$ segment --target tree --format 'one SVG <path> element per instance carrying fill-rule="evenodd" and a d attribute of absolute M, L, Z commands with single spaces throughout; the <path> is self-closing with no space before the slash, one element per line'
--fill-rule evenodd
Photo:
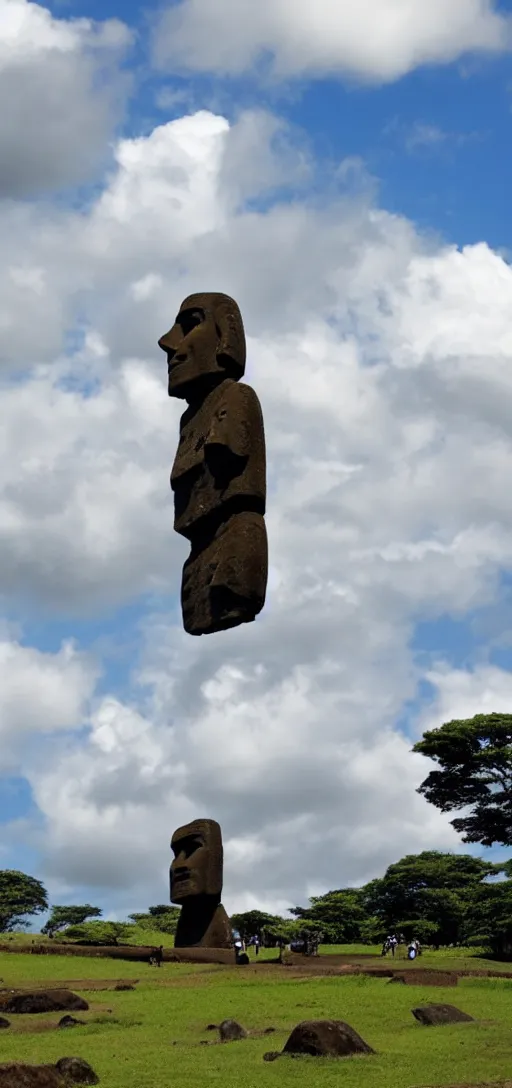
<path fill-rule="evenodd" d="M 360 939 L 363 944 L 369 945 L 382 944 L 389 933 L 389 928 L 382 919 L 374 915 L 369 915 L 360 928 Z"/>
<path fill-rule="evenodd" d="M 360 889 L 348 888 L 328 892 L 324 895 L 310 898 L 310 907 L 303 908 L 299 907 L 290 908 L 291 913 L 299 919 L 310 921 L 331 935 L 329 943 L 341 944 L 358 942 L 362 939 L 361 928 L 368 917 Z"/>
<path fill-rule="evenodd" d="M 387 933 L 391 930 L 405 931 L 408 923 L 431 923 L 435 928 L 431 929 L 432 943 L 443 944 L 459 943 L 464 920 L 478 889 L 487 876 L 495 874 L 498 867 L 479 858 L 431 851 L 427 851 L 417 855 L 409 855 L 389 867 L 383 878 L 372 881 L 361 890 L 367 911 L 382 921 Z"/>
<path fill-rule="evenodd" d="M 289 943 L 298 937 L 298 927 L 295 921 L 282 918 L 277 916 L 274 922 L 267 925 L 262 929 L 262 939 L 266 945 L 274 945 L 278 944 L 282 952 L 283 946 Z"/>
<path fill-rule="evenodd" d="M 283 946 L 295 941 L 304 942 L 305 948 L 311 952 L 312 948 L 317 948 L 320 942 L 326 940 L 332 944 L 332 933 L 328 927 L 308 920 L 291 920 L 280 918 L 273 924 L 263 928 L 263 936 L 266 944 L 279 944 L 281 957 Z"/>
<path fill-rule="evenodd" d="M 102 921 L 93 921 L 70 927 L 64 933 L 65 939 L 82 943 L 112 946 L 117 946 L 119 942 L 123 943 L 128 941 L 133 932 L 134 927 L 126 923 Z"/>
<path fill-rule="evenodd" d="M 480 945 L 500 959 L 512 959 L 512 879 L 506 879 L 484 885 L 479 889 L 467 918 L 465 930 L 465 936 L 469 943 Z"/>
<path fill-rule="evenodd" d="M 133 913 L 129 915 L 130 920 L 144 930 L 156 930 L 171 935 L 175 935 L 181 908 L 164 904 L 148 908 L 148 913 Z"/>
<path fill-rule="evenodd" d="M 86 904 L 82 906 L 61 906 L 57 905 L 53 906 L 50 917 L 41 930 L 42 934 L 60 932 L 70 926 L 80 925 L 90 918 L 97 918 L 101 916 L 102 909 Z"/>
<path fill-rule="evenodd" d="M 434 730 L 426 732 L 412 750 L 436 761 L 442 769 L 431 771 L 417 791 L 443 812 L 457 811 L 465 808 L 471 808 L 470 814 L 455 819 L 451 822 L 456 831 L 463 833 L 463 842 L 478 843 L 489 847 L 496 843 L 512 847 L 512 715 L 495 713 L 487 715 L 480 714 L 470 719 L 453 720 Z"/>
<path fill-rule="evenodd" d="M 232 928 L 238 931 L 242 940 L 248 941 L 252 936 L 258 936 L 261 941 L 264 928 L 275 926 L 279 926 L 284 920 L 279 917 L 257 910 L 245 912 L 231 915 L 230 921 Z"/>
<path fill-rule="evenodd" d="M 48 910 L 48 896 L 43 884 L 38 880 L 19 871 L 11 870 L 0 870 L 0 932 L 12 932 L 26 925 L 26 918 Z"/>

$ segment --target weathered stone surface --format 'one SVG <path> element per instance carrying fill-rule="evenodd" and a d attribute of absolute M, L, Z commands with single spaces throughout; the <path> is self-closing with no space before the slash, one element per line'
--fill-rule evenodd
<path fill-rule="evenodd" d="M 218 1030 L 219 1026 L 215 1024 L 211 1023 L 209 1024 L 208 1024 L 205 1030 L 207 1031 L 211 1031 Z"/>
<path fill-rule="evenodd" d="M 281 1056 L 281 1051 L 268 1051 L 263 1056 L 263 1060 L 269 1062 L 274 1061 Z"/>
<path fill-rule="evenodd" d="M 447 1004 L 439 1004 L 415 1008 L 411 1012 L 418 1022 L 426 1026 L 434 1026 L 446 1024 L 465 1022 L 473 1022 L 474 1018 L 451 1005 Z"/>
<path fill-rule="evenodd" d="M 10 1023 L 6 1018 L 2 1017 L 0 1017 L 0 1029 L 10 1027 Z"/>
<path fill-rule="evenodd" d="M 219 1029 L 220 1038 L 222 1042 L 228 1042 L 240 1040 L 247 1037 L 247 1032 L 236 1020 L 230 1019 L 226 1019 L 220 1024 Z"/>
<path fill-rule="evenodd" d="M 233 944 L 231 925 L 224 909 L 220 902 L 223 876 L 223 852 L 221 830 L 216 820 L 199 819 L 177 829 L 172 836 L 171 847 L 175 856 L 170 868 L 170 897 L 172 902 L 182 906 L 175 937 L 175 948 L 190 948 L 197 946 L 221 949 L 231 949 Z"/>
<path fill-rule="evenodd" d="M 165 962 L 199 963 L 210 964 L 221 964 L 227 966 L 233 966 L 235 963 L 235 951 L 233 947 L 217 948 L 204 947 L 199 945 L 192 947 L 173 948 L 166 951 Z"/>
<path fill-rule="evenodd" d="M 115 991 L 132 991 L 136 988 L 134 986 L 128 983 L 118 983 L 114 988 Z"/>
<path fill-rule="evenodd" d="M 168 360 L 168 394 L 189 402 L 180 422 L 180 440 L 171 476 L 175 508 L 174 529 L 191 542 L 191 552 L 183 571 L 181 599 L 184 629 L 194 635 L 218 632 L 254 620 L 264 605 L 268 572 L 267 536 L 264 520 L 266 497 L 266 459 L 263 421 L 260 403 L 252 388 L 239 382 L 245 371 L 246 345 L 241 313 L 234 300 L 220 293 L 192 294 L 182 303 L 173 328 L 158 341 Z"/>
<path fill-rule="evenodd" d="M 42 1013 L 47 1012 L 87 1010 L 90 1005 L 82 998 L 68 990 L 43 990 L 28 992 L 20 992 L 3 996 L 0 1000 L 0 1007 L 3 1012 L 17 1014 Z"/>
<path fill-rule="evenodd" d="M 58 1024 L 59 1028 L 68 1028 L 73 1027 L 79 1025 L 83 1025 L 86 1021 L 79 1020 L 71 1016 L 67 1015 L 62 1017 Z"/>
<path fill-rule="evenodd" d="M 20 1063 L 6 1063 L 0 1065 L 0 1088 L 67 1088 L 69 1081 L 66 1082 L 54 1065 L 47 1065 L 33 1066 Z"/>
<path fill-rule="evenodd" d="M 95 1085 L 99 1083 L 99 1078 L 86 1060 L 75 1057 L 65 1057 L 56 1062 L 56 1068 L 60 1074 L 74 1083 L 91 1085 Z"/>
<path fill-rule="evenodd" d="M 95 1085 L 99 1083 L 99 1079 L 87 1062 L 79 1058 L 62 1058 L 54 1065 L 31 1065 L 20 1063 L 6 1063 L 0 1064 L 0 1088 L 68 1088 L 72 1084 L 82 1084 Z"/>
<path fill-rule="evenodd" d="M 283 1054 L 297 1054 L 315 1056 L 347 1057 L 356 1054 L 371 1054 L 375 1052 L 358 1034 L 352 1027 L 344 1022 L 335 1020 L 310 1020 L 301 1022 L 294 1028 L 283 1049 Z"/>

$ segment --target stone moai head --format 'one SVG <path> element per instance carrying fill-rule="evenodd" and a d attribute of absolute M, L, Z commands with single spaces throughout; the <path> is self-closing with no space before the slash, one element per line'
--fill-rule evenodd
<path fill-rule="evenodd" d="M 168 366 L 168 392 L 170 396 L 192 401 L 201 398 L 203 394 L 227 378 L 237 381 L 245 375 L 246 347 L 244 328 L 240 311 L 235 301 L 225 294 L 217 293 L 197 293 L 187 297 L 182 303 L 173 326 L 158 342 L 161 349 L 167 354 Z"/>
<path fill-rule="evenodd" d="M 170 898 L 172 903 L 181 904 L 193 897 L 203 895 L 216 896 L 220 899 L 222 888 L 223 866 L 223 851 L 220 825 L 215 820 L 199 819 L 177 829 L 171 838 L 171 848 L 175 854 L 170 869 Z"/>

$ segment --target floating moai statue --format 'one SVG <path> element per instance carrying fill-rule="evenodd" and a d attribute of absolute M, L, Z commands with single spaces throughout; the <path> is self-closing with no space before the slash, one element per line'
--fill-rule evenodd
<path fill-rule="evenodd" d="M 268 546 L 264 519 L 266 499 L 266 462 L 263 420 L 259 399 L 251 387 L 240 382 L 245 370 L 246 344 L 242 318 L 237 304 L 229 296 L 215 292 L 189 295 L 182 303 L 173 328 L 158 341 L 168 358 L 168 395 L 189 402 L 180 422 L 180 440 L 171 475 L 175 509 L 174 530 L 189 539 L 192 549 L 183 569 L 181 596 L 184 630 L 193 635 L 213 633 L 253 621 L 264 606 L 268 572 Z"/>
<path fill-rule="evenodd" d="M 232 929 L 221 899 L 223 872 L 223 852 L 220 826 L 215 820 L 199 819 L 176 830 L 172 836 L 171 847 L 175 856 L 170 868 L 170 901 L 182 906 L 175 938 L 175 948 L 190 948 L 196 946 L 221 949 L 232 948 L 233 944 Z"/>

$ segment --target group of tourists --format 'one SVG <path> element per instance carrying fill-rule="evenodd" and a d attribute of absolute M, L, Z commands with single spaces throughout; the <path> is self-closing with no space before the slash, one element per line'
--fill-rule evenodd
<path fill-rule="evenodd" d="M 405 938 L 403 934 L 396 935 L 394 932 L 386 938 L 383 944 L 381 956 L 385 956 L 389 951 L 394 958 L 396 949 L 399 944 L 405 944 Z M 407 955 L 410 960 L 414 959 L 421 954 L 421 948 L 420 943 L 416 938 L 412 938 L 407 947 Z"/>
<path fill-rule="evenodd" d="M 247 947 L 253 947 L 258 957 L 261 944 L 259 936 L 255 935 L 246 942 L 236 930 L 233 934 L 234 946 L 237 959 L 241 955 L 247 952 Z M 291 942 L 288 948 L 292 951 L 300 952 L 306 955 L 318 955 L 318 937 Z M 403 934 L 389 934 L 383 944 L 381 955 L 385 956 L 389 951 L 394 958 L 396 949 L 399 944 L 405 944 L 405 938 Z M 422 953 L 420 942 L 416 938 L 412 938 L 407 947 L 407 955 L 410 960 L 414 959 Z M 160 967 L 163 960 L 163 945 L 153 950 L 149 959 L 149 965 Z"/>
<path fill-rule="evenodd" d="M 247 942 L 243 939 L 237 931 L 233 932 L 234 941 L 234 945 L 237 955 L 246 952 L 248 947 L 253 947 L 255 951 L 256 957 L 259 953 L 260 945 L 261 944 L 259 936 L 256 935 L 251 937 Z"/>

